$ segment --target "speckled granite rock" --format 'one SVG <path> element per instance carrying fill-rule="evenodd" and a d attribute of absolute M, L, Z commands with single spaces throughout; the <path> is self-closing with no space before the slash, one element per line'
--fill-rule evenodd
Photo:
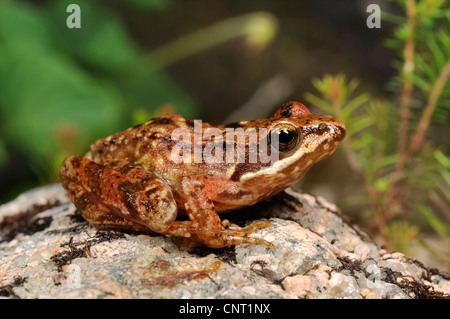
<path fill-rule="evenodd" d="M 100 232 L 88 224 L 74 208 L 59 185 L 51 185 L 27 192 L 8 204 L 0 206 L 0 296 L 10 298 L 450 298 L 450 276 L 435 269 L 428 269 L 419 262 L 406 258 L 402 253 L 388 253 L 378 247 L 359 229 L 345 220 L 337 211 L 335 206 L 319 198 L 289 190 L 289 194 L 299 200 L 303 206 L 288 196 L 282 197 L 254 206 L 243 211 L 220 215 L 241 226 L 265 218 L 272 222 L 272 227 L 253 234 L 275 244 L 274 250 L 258 245 L 245 245 L 216 250 L 194 245 L 184 240 L 154 235 L 112 232 Z"/>

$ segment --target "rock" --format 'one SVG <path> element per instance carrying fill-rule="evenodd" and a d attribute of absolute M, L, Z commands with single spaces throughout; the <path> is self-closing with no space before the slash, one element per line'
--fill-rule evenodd
<path fill-rule="evenodd" d="M 400 253 L 389 253 L 381 249 L 360 229 L 346 220 L 333 205 L 320 198 L 288 189 L 288 194 L 237 212 L 222 214 L 221 218 L 243 227 L 264 218 L 270 220 L 272 227 L 258 231 L 253 235 L 271 242 L 276 246 L 272 249 L 259 245 L 243 245 L 221 249 L 212 249 L 195 245 L 184 239 L 129 232 L 98 231 L 86 222 L 71 204 L 60 185 L 49 185 L 24 193 L 15 200 L 0 207 L 0 296 L 12 298 L 290 298 L 450 298 L 450 276 L 406 257 Z"/>

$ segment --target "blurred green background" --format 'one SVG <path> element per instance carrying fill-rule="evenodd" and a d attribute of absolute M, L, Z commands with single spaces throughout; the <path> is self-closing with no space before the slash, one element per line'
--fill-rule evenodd
<path fill-rule="evenodd" d="M 367 92 L 379 98 L 391 98 L 393 93 L 387 89 L 387 83 L 397 72 L 394 62 L 398 53 L 384 45 L 384 40 L 393 32 L 394 24 L 383 20 L 381 29 L 370 29 L 366 26 L 367 6 L 371 3 L 379 3 L 384 11 L 402 15 L 401 9 L 392 2 L 381 1 L 323 0 L 318 1 L 282 0 L 104 0 L 67 1 L 59 0 L 12 1 L 2 0 L 0 4 L 0 203 L 6 202 L 25 190 L 41 184 L 57 181 L 57 170 L 64 157 L 73 154 L 83 155 L 94 140 L 150 119 L 167 111 L 175 111 L 187 117 L 198 118 L 215 124 L 271 116 L 282 103 L 291 100 L 305 102 L 315 114 L 325 112 L 304 101 L 305 93 L 315 91 L 311 79 L 325 75 L 341 73 L 361 81 L 357 92 Z M 346 206 L 341 200 L 360 186 L 344 159 L 342 152 L 338 151 L 332 157 L 317 164 L 300 183 L 301 189 L 322 196 L 344 207 L 344 212 L 369 228 L 368 220 L 362 220 L 358 206 Z M 81 29 L 70 29 L 66 26 L 67 6 L 73 2 L 81 7 Z M 433 125 L 430 134 L 437 139 L 448 133 L 448 119 Z M 447 138 L 441 146 L 448 155 L 450 146 Z"/>

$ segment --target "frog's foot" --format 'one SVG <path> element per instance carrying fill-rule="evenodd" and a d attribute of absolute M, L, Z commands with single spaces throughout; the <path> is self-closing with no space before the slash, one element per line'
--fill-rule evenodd
<path fill-rule="evenodd" d="M 197 223 L 189 221 L 175 221 L 171 226 L 164 234 L 188 238 L 202 242 L 207 246 L 213 248 L 221 248 L 234 245 L 247 244 L 252 244 L 265 245 L 269 248 L 274 248 L 273 244 L 263 239 L 252 237 L 248 237 L 248 235 L 265 228 L 271 227 L 272 224 L 268 221 L 262 221 L 237 229 L 211 229 L 199 228 Z"/>

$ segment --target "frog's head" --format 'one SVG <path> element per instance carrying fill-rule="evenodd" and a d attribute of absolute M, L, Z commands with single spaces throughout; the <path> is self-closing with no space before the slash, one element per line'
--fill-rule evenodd
<path fill-rule="evenodd" d="M 308 170 L 317 162 L 331 155 L 344 138 L 346 133 L 346 129 L 343 123 L 338 120 L 328 116 L 317 115 L 311 114 L 307 108 L 302 104 L 298 102 L 288 102 L 283 105 L 267 123 L 267 136 L 260 136 L 261 141 L 265 138 L 270 149 L 276 153 L 276 160 L 268 165 L 262 166 L 258 171 L 248 172 L 241 176 L 241 182 L 250 182 L 269 183 L 273 186 L 279 185 L 280 189 L 291 185 L 303 177 Z"/>
<path fill-rule="evenodd" d="M 303 166 L 309 166 L 332 154 L 340 143 L 344 138 L 346 133 L 346 129 L 344 124 L 338 120 L 329 116 L 315 115 L 310 113 L 308 109 L 302 104 L 298 102 L 288 102 L 283 105 L 275 114 L 268 129 L 268 141 L 270 145 L 278 151 L 279 158 L 278 163 L 279 168 L 285 167 L 293 165 L 294 167 Z M 272 143 L 273 138 L 278 141 L 278 145 Z"/>

